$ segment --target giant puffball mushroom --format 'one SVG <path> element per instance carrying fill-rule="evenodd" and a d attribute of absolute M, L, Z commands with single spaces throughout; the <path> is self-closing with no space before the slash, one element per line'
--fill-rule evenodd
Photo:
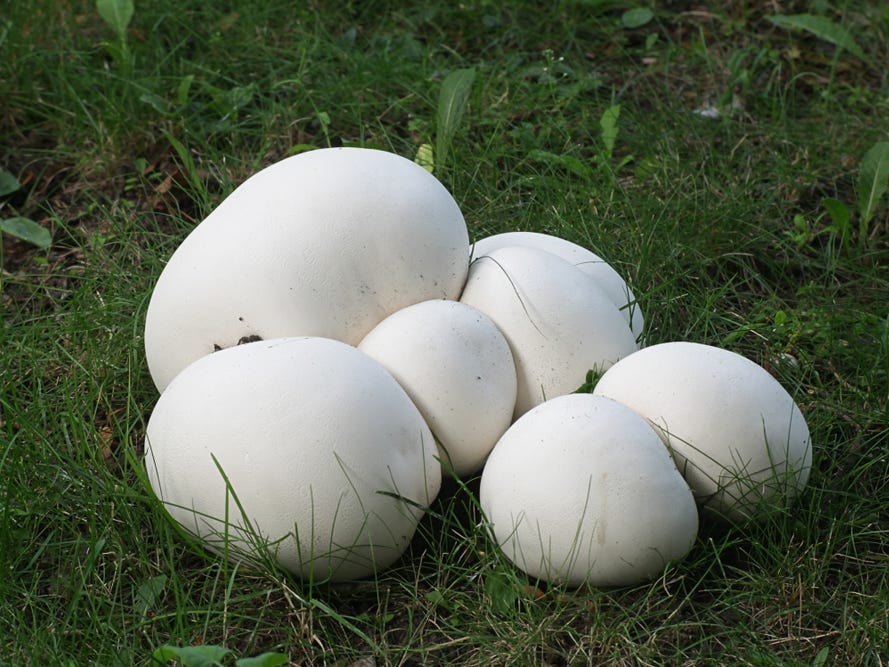
<path fill-rule="evenodd" d="M 277 162 L 248 178 L 194 229 L 175 252 L 158 279 L 148 307 L 145 329 L 145 347 L 149 369 L 159 391 L 191 362 L 218 349 L 233 346 L 240 341 L 289 336 L 323 336 L 356 345 L 369 330 L 388 315 L 408 305 L 434 298 L 457 299 L 465 281 L 469 263 L 468 234 L 460 209 L 445 187 L 421 166 L 394 154 L 365 148 L 334 148 L 309 151 Z"/>
<path fill-rule="evenodd" d="M 692 494 L 655 432 L 639 415 L 616 401 L 588 394 L 574 394 L 555 398 L 536 407 L 515 422 L 496 445 L 485 466 L 480 484 L 480 504 L 494 538 L 508 559 L 532 577 L 573 586 L 588 584 L 599 586 L 627 585 L 649 580 L 663 572 L 666 564 L 682 559 L 692 547 L 698 528 L 698 514 Z"/>
<path fill-rule="evenodd" d="M 670 451 L 701 505 L 716 514 L 737 521 L 753 518 L 770 507 L 783 504 L 797 495 L 808 480 L 812 456 L 811 439 L 805 419 L 793 399 L 777 380 L 758 364 L 734 352 L 702 344 L 689 342 L 669 342 L 642 349 L 612 366 L 598 381 L 593 393 L 622 402 L 647 419 L 655 428 Z"/>
<path fill-rule="evenodd" d="M 515 419 L 547 399 L 574 391 L 583 383 L 587 370 L 594 369 L 601 371 L 637 349 L 634 338 L 619 310 L 591 277 L 557 256 L 536 248 L 514 246 L 497 249 L 474 260 L 460 301 L 476 308 L 491 318 L 507 339 L 515 361 L 518 383 Z"/>
<path fill-rule="evenodd" d="M 381 322 L 357 346 L 388 369 L 414 401 L 436 438 L 445 469 L 459 476 L 466 476 L 479 470 L 491 449 L 511 423 L 516 397 L 516 371 L 509 345 L 495 324 L 484 314 L 468 305 L 449 300 L 431 300 L 398 311 Z"/>
<path fill-rule="evenodd" d="M 480 239 L 472 245 L 472 256 L 477 257 L 485 255 L 498 248 L 512 246 L 535 247 L 561 257 L 592 277 L 620 310 L 631 329 L 636 340 L 640 340 L 644 326 L 644 318 L 635 296 L 626 282 L 612 266 L 593 252 L 579 245 L 562 238 L 546 234 L 534 232 L 515 231 L 498 234 Z"/>
<path fill-rule="evenodd" d="M 151 487 L 175 520 L 214 550 L 234 552 L 249 561 L 269 553 L 286 569 L 312 581 L 353 579 L 367 576 L 393 563 L 406 548 L 424 511 L 438 492 L 442 475 L 432 434 L 406 393 L 381 365 L 352 346 L 329 339 L 306 337 L 268 340 L 233 347 L 199 359 L 177 375 L 158 400 L 147 427 L 145 462 Z"/>

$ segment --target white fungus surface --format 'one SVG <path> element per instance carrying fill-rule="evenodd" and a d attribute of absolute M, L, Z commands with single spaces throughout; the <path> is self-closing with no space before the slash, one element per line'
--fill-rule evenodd
<path fill-rule="evenodd" d="M 498 234 L 479 239 L 472 246 L 472 254 L 473 258 L 485 255 L 498 248 L 511 246 L 534 247 L 551 253 L 567 261 L 594 279 L 611 300 L 620 310 L 631 329 L 637 342 L 641 337 L 644 327 L 643 313 L 632 290 L 621 276 L 610 264 L 588 249 L 562 238 L 546 234 L 534 232 L 517 231 Z"/>
<path fill-rule="evenodd" d="M 634 338 L 619 310 L 592 278 L 561 258 L 537 248 L 515 246 L 499 248 L 473 261 L 461 301 L 480 310 L 493 320 L 509 342 L 516 365 L 518 385 L 515 419 L 547 399 L 575 391 L 584 381 L 587 371 L 594 368 L 601 371 L 637 349 Z"/>
<path fill-rule="evenodd" d="M 406 548 L 426 507 L 437 495 L 442 477 L 431 432 L 409 397 L 382 366 L 353 347 L 337 341 L 307 337 L 254 342 L 202 357 L 177 376 L 160 398 L 147 425 L 146 465 L 151 486 L 175 520 L 219 552 L 228 546 L 249 559 L 266 550 L 285 568 L 305 578 L 343 580 L 367 576 L 393 563 Z"/>
<path fill-rule="evenodd" d="M 256 173 L 227 197 L 180 245 L 157 280 L 146 314 L 145 353 L 152 378 L 161 395 L 147 427 L 145 461 L 150 484 L 174 520 L 214 549 L 252 561 L 267 556 L 304 579 L 340 581 L 370 576 L 399 559 L 440 487 L 442 470 L 466 477 L 483 467 L 479 499 L 491 533 L 511 561 L 533 577 L 564 584 L 610 586 L 650 580 L 688 552 L 696 537 L 699 506 L 734 520 L 746 520 L 793 498 L 808 481 L 812 457 L 810 436 L 803 415 L 786 390 L 761 367 L 740 355 L 696 343 L 668 343 L 637 350 L 645 324 L 634 294 L 616 270 L 586 247 L 543 233 L 513 232 L 487 237 L 470 246 L 462 211 L 443 185 L 422 167 L 392 153 L 360 148 L 319 149 L 280 161 Z M 591 394 L 573 394 L 592 369 L 604 374 Z"/>
<path fill-rule="evenodd" d="M 408 305 L 435 298 L 458 298 L 468 271 L 468 232 L 459 207 L 444 186 L 423 168 L 404 158 L 388 152 L 359 148 L 318 149 L 282 160 L 256 173 L 229 195 L 180 245 L 159 277 L 146 314 L 145 347 L 149 369 L 160 392 L 188 364 L 218 348 L 232 347 L 245 337 L 323 336 L 355 344 L 384 317 Z"/>
<path fill-rule="evenodd" d="M 358 344 L 360 349 L 378 361 L 393 374 L 417 405 L 438 441 L 442 460 L 447 470 L 464 477 L 479 470 L 491 449 L 511 423 L 516 399 L 516 371 L 509 345 L 495 324 L 481 312 L 465 304 L 449 300 L 431 300 L 398 311 L 381 322 Z"/>
<path fill-rule="evenodd" d="M 586 393 L 557 397 L 534 408 L 513 424 L 496 445 L 483 470 L 479 500 L 494 537 L 509 559 L 532 577 L 575 586 L 586 584 L 605 586 L 631 584 L 657 577 L 669 562 L 684 558 L 697 535 L 698 517 L 692 494 L 657 435 L 641 416 L 615 401 Z"/>
<path fill-rule="evenodd" d="M 798 494 L 808 481 L 812 456 L 811 439 L 805 419 L 793 399 L 775 378 L 755 362 L 731 351 L 693 342 L 671 342 L 648 347 L 627 357 L 609 369 L 596 385 L 594 393 L 622 402 L 646 418 L 657 430 L 701 504 L 717 514 L 736 520 L 752 518 L 773 504 L 781 505 Z"/>

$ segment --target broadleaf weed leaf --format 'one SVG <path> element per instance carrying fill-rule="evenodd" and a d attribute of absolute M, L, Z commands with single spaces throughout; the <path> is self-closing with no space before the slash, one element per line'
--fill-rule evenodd
<path fill-rule="evenodd" d="M 766 17 L 773 24 L 786 29 L 800 29 L 808 32 L 818 38 L 831 43 L 838 47 L 846 50 L 862 59 L 867 58 L 855 40 L 851 33 L 842 26 L 825 17 L 811 14 L 796 14 L 794 15 L 774 15 Z"/>
<path fill-rule="evenodd" d="M 605 148 L 607 159 L 611 158 L 619 131 L 618 122 L 620 111 L 620 105 L 612 105 L 605 110 L 600 119 L 601 137 Z"/>
<path fill-rule="evenodd" d="M 651 9 L 644 7 L 637 7 L 624 12 L 621 17 L 621 22 L 624 27 L 628 29 L 632 29 L 644 26 L 654 18 L 654 14 Z"/>
<path fill-rule="evenodd" d="M 28 218 L 18 216 L 0 220 L 0 230 L 20 239 L 28 242 L 41 249 L 46 249 L 51 245 L 52 239 L 50 232 L 39 224 Z"/>
<path fill-rule="evenodd" d="M 133 0 L 96 0 L 96 8 L 100 16 L 107 25 L 114 30 L 121 41 L 125 41 L 127 28 L 131 20 L 134 13 L 134 5 Z"/>
<path fill-rule="evenodd" d="M 860 165 L 859 172 L 858 188 L 860 223 L 862 231 L 866 232 L 867 227 L 881 198 L 889 186 L 889 142 L 878 142 L 863 157 Z"/>
<path fill-rule="evenodd" d="M 828 197 L 822 198 L 822 204 L 827 212 L 831 220 L 834 233 L 839 237 L 842 248 L 847 245 L 850 233 L 850 212 L 848 207 L 842 202 L 834 198 Z"/>
<path fill-rule="evenodd" d="M 267 652 L 254 657 L 240 658 L 235 663 L 235 667 L 277 667 L 281 665 L 285 665 L 289 663 L 287 656 L 283 654 L 275 652 Z"/>
<path fill-rule="evenodd" d="M 0 167 L 0 197 L 16 192 L 21 188 L 21 185 L 17 178 L 10 172 Z"/>
<path fill-rule="evenodd" d="M 201 645 L 180 647 L 165 645 L 154 651 L 151 658 L 156 662 L 164 665 L 175 659 L 183 667 L 215 667 L 222 664 L 222 660 L 231 653 L 231 650 L 224 647 L 213 645 Z"/>

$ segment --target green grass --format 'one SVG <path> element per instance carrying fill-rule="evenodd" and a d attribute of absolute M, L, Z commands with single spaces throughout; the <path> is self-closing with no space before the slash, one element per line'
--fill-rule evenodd
<path fill-rule="evenodd" d="M 138 2 L 123 53 L 91 2 L 10 0 L 0 18 L 0 165 L 17 176 L 24 188 L 4 198 L 0 216 L 25 215 L 53 231 L 53 245 L 42 251 L 4 234 L 0 347 L 0 664 L 147 664 L 159 645 L 220 644 L 243 656 L 278 650 L 296 664 L 349 665 L 366 656 L 382 664 L 618 664 L 881 665 L 889 661 L 889 236 L 889 206 L 884 198 L 862 238 L 856 220 L 857 164 L 871 146 L 889 136 L 889 14 L 882 3 L 781 3 L 785 13 L 820 13 L 851 29 L 866 58 L 855 57 L 813 34 L 784 30 L 767 21 L 771 3 L 658 3 L 652 22 L 630 31 L 619 22 L 631 2 L 471 3 L 407 3 Z M 245 177 L 303 144 L 375 146 L 413 158 L 421 143 L 435 144 L 438 91 L 446 73 L 471 66 L 477 73 L 451 152 L 435 171 L 461 204 L 473 237 L 519 229 L 552 233 L 579 242 L 609 260 L 631 282 L 647 318 L 647 343 L 682 339 L 727 346 L 768 367 L 800 403 L 813 434 L 814 464 L 809 487 L 793 508 L 756 526 L 705 526 L 689 558 L 651 584 L 610 591 L 539 588 L 501 558 L 484 533 L 476 503 L 477 482 L 447 486 L 402 562 L 370 581 L 328 587 L 308 586 L 280 572 L 252 571 L 207 557 L 170 525 L 143 481 L 141 457 L 145 424 L 157 398 L 143 358 L 141 333 L 148 296 L 163 264 L 187 232 Z M 829 233 L 823 197 L 837 198 L 853 211 L 852 237 L 844 245 Z M 619 103 L 618 133 L 610 158 L 599 131 L 602 113 Z M 724 109 L 719 119 L 693 113 L 711 104 Z"/>

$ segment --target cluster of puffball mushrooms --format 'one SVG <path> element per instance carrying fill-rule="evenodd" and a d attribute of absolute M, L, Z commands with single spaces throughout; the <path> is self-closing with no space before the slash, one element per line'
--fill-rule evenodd
<path fill-rule="evenodd" d="M 399 560 L 446 476 L 468 479 L 480 473 L 482 526 L 512 563 L 534 578 L 569 585 L 614 586 L 651 580 L 689 552 L 697 534 L 700 510 L 736 521 L 753 520 L 765 507 L 785 504 L 806 485 L 811 464 L 811 442 L 805 419 L 787 391 L 761 366 L 733 352 L 687 341 L 639 347 L 644 318 L 626 281 L 596 254 L 567 240 L 539 233 L 507 232 L 471 243 L 461 210 L 443 184 L 416 163 L 388 152 L 361 148 L 330 148 L 299 154 L 271 165 L 246 180 L 188 235 L 160 274 L 146 314 L 145 345 L 149 371 L 161 394 L 147 426 L 145 463 L 151 486 L 174 520 L 213 550 L 249 559 L 269 558 L 301 578 L 337 581 L 368 577 Z M 591 393 L 576 393 L 590 369 L 601 375 Z"/>

